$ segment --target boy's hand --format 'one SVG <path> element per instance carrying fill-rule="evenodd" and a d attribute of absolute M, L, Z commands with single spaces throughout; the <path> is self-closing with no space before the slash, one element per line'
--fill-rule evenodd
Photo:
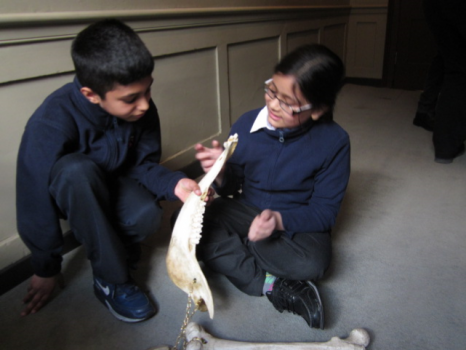
<path fill-rule="evenodd" d="M 28 288 L 28 292 L 26 296 L 22 301 L 27 304 L 26 308 L 22 311 L 21 316 L 25 316 L 29 314 L 33 314 L 40 310 L 50 299 L 55 288 L 58 284 L 62 288 L 64 287 L 64 283 L 61 275 L 50 277 L 40 277 L 34 274 L 31 279 L 30 284 Z"/>
<path fill-rule="evenodd" d="M 223 148 L 217 140 L 212 140 L 212 148 L 205 147 L 201 144 L 196 144 L 195 147 L 196 152 L 196 157 L 200 162 L 201 166 L 205 173 L 207 173 L 213 165 L 217 159 L 223 151 Z"/>
<path fill-rule="evenodd" d="M 188 178 L 182 178 L 177 184 L 174 191 L 176 196 L 184 203 L 192 192 L 199 196 L 203 195 L 202 194 L 201 190 L 198 185 L 196 181 Z M 204 199 L 208 206 L 213 200 L 215 191 L 211 188 L 209 188 L 207 195 Z"/>
<path fill-rule="evenodd" d="M 270 236 L 274 230 L 283 230 L 281 214 L 278 212 L 267 209 L 255 217 L 251 225 L 248 233 L 248 237 L 250 241 L 258 241 L 266 238 Z"/>

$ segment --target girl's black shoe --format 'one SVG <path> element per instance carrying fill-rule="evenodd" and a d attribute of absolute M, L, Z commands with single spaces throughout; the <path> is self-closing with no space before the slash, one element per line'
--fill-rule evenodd
<path fill-rule="evenodd" d="M 271 301 L 273 305 L 279 312 L 283 312 L 285 310 L 302 316 L 310 327 L 324 329 L 324 314 L 323 307 L 319 293 L 316 286 L 310 281 L 295 281 L 281 278 L 277 278 L 274 283 L 272 291 L 266 293 L 267 298 Z"/>

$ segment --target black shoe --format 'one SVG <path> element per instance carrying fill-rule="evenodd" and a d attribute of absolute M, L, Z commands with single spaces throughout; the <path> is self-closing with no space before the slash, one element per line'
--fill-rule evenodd
<path fill-rule="evenodd" d="M 463 143 L 459 148 L 456 154 L 452 157 L 448 157 L 438 156 L 436 154 L 434 161 L 441 164 L 449 164 L 453 162 L 454 158 L 458 157 L 464 154 L 465 152 L 465 147 Z"/>
<path fill-rule="evenodd" d="M 417 112 L 415 116 L 413 123 L 415 125 L 423 128 L 428 131 L 433 131 L 434 120 L 426 113 L 421 113 Z"/>
<path fill-rule="evenodd" d="M 277 278 L 274 283 L 272 291 L 266 293 L 267 298 L 271 301 L 274 306 L 279 312 L 283 312 L 285 310 L 302 316 L 310 327 L 324 329 L 324 314 L 323 307 L 318 290 L 312 282 L 308 281 L 294 281 L 281 278 Z"/>

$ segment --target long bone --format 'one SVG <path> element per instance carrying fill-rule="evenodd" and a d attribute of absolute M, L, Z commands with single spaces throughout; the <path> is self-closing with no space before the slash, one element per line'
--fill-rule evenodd
<path fill-rule="evenodd" d="M 214 309 L 211 291 L 203 273 L 196 258 L 196 245 L 199 243 L 201 236 L 203 216 L 205 209 L 205 204 L 204 199 L 211 185 L 216 178 L 226 161 L 231 155 L 236 147 L 238 140 L 237 133 L 228 139 L 224 144 L 224 150 L 211 168 L 199 183 L 202 194 L 200 197 L 192 193 L 188 197 L 183 205 L 175 223 L 170 242 L 166 259 L 167 268 L 169 276 L 174 283 L 191 297 L 200 311 L 208 311 L 211 318 L 214 316 Z"/>
<path fill-rule="evenodd" d="M 343 339 L 336 337 L 332 337 L 330 341 L 326 342 L 315 342 L 267 343 L 244 342 L 227 340 L 216 338 L 205 331 L 201 325 L 190 321 L 186 328 L 186 338 L 188 342 L 186 350 L 365 350 L 370 341 L 369 334 L 363 329 L 358 328 L 351 331 L 348 337 Z"/>

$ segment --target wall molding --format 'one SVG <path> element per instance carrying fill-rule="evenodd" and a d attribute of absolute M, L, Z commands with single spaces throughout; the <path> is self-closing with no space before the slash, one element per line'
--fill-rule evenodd
<path fill-rule="evenodd" d="M 302 6 L 300 7 L 253 7 L 231 8 L 188 9 L 113 11 L 68 12 L 25 14 L 0 15 L 0 57 L 5 62 L 19 62 L 30 54 L 32 48 L 38 47 L 42 49 L 35 57 L 34 65 L 38 68 L 31 71 L 15 68 L 11 70 L 6 67 L 0 68 L 0 85 L 22 82 L 44 77 L 52 77 L 64 74 L 71 74 L 74 70 L 70 60 L 67 56 L 52 66 L 44 57 L 51 52 L 64 52 L 79 31 L 90 22 L 102 18 L 117 17 L 125 21 L 132 26 L 134 30 L 140 34 L 156 35 L 164 32 L 184 30 L 201 30 L 205 28 L 224 28 L 230 26 L 242 26 L 272 23 L 295 22 L 305 20 L 311 20 L 319 27 L 326 19 L 346 17 L 350 12 L 350 6 Z"/>
<path fill-rule="evenodd" d="M 57 32 L 56 26 L 76 25 L 76 32 L 64 34 L 49 34 L 34 36 L 22 36 L 22 32 L 15 33 L 15 37 L 0 37 L 0 46 L 35 43 L 58 40 L 68 40 L 73 38 L 82 27 L 90 22 L 107 18 L 118 18 L 124 21 L 134 21 L 136 25 L 141 21 L 158 21 L 156 25 L 152 22 L 150 26 L 140 27 L 134 26 L 134 30 L 139 33 L 213 26 L 230 25 L 288 19 L 307 16 L 311 13 L 321 19 L 330 16 L 347 15 L 356 7 L 346 6 L 303 6 L 301 7 L 254 7 L 232 8 L 176 9 L 140 11 L 136 10 L 65 12 L 27 14 L 23 13 L 13 14 L 0 14 L 0 29 L 17 29 L 33 27 L 55 27 L 53 32 Z M 373 6 L 378 9 L 381 6 Z"/>
<path fill-rule="evenodd" d="M 54 24 L 67 23 L 76 21 L 81 22 L 93 21 L 109 17 L 117 17 L 124 20 L 134 20 L 153 19 L 161 18 L 165 19 L 198 17 L 207 16 L 225 16 L 250 14 L 289 13 L 297 12 L 298 13 L 313 11 L 320 11 L 327 10 L 331 11 L 342 10 L 349 10 L 352 8 L 373 8 L 384 7 L 379 5 L 369 6 L 331 5 L 333 6 L 273 6 L 251 7 L 226 7 L 204 8 L 165 9 L 149 10 L 125 10 L 85 11 L 26 13 L 4 14 L 0 15 L 0 26 L 15 26 L 45 24 L 49 25 Z"/>

